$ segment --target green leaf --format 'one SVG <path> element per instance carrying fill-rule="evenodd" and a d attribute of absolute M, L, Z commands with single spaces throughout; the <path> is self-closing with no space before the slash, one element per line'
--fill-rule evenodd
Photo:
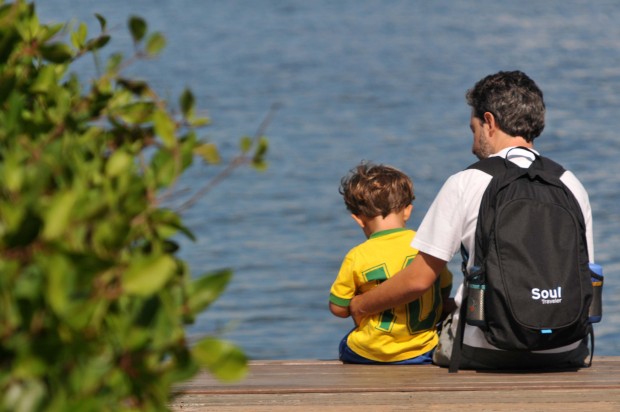
<path fill-rule="evenodd" d="M 167 255 L 158 256 L 138 257 L 133 260 L 123 276 L 123 287 L 126 292 L 130 294 L 142 296 L 149 296 L 155 293 L 162 288 L 175 272 L 177 266 L 175 260 L 171 257 Z"/>
<path fill-rule="evenodd" d="M 2 163 L 4 163 L 0 169 L 2 181 L 3 185 L 9 190 L 13 192 L 18 192 L 21 190 L 25 180 L 27 171 L 23 164 L 22 159 L 15 156 L 5 156 Z"/>
<path fill-rule="evenodd" d="M 43 294 L 42 290 L 44 286 L 44 275 L 42 269 L 36 265 L 32 265 L 24 269 L 21 269 L 21 274 L 17 278 L 13 287 L 13 295 L 18 299 L 35 301 Z"/>
<path fill-rule="evenodd" d="M 70 47 L 66 44 L 62 43 L 54 43 L 49 45 L 45 44 L 40 46 L 39 49 L 43 58 L 53 63 L 60 64 L 65 63 L 69 61 L 73 58 L 73 52 Z"/>
<path fill-rule="evenodd" d="M 70 311 L 70 297 L 75 287 L 75 272 L 69 260 L 64 256 L 59 254 L 55 254 L 46 259 L 42 259 L 41 263 L 46 266 L 48 273 L 48 280 L 46 294 L 50 305 L 56 314 L 63 316 Z"/>
<path fill-rule="evenodd" d="M 57 88 L 57 78 L 55 72 L 55 66 L 51 65 L 46 65 L 40 70 L 38 75 L 36 79 L 31 87 L 31 91 L 37 93 L 46 93 Z"/>
<path fill-rule="evenodd" d="M 226 287 L 232 277 L 232 271 L 228 269 L 203 276 L 192 282 L 189 291 L 188 304 L 192 312 L 197 313 L 205 309 L 219 297 Z"/>
<path fill-rule="evenodd" d="M 87 36 L 87 28 L 86 24 L 82 22 L 79 26 L 78 28 L 75 32 L 71 33 L 71 40 L 74 47 L 79 49 L 83 46 Z"/>
<path fill-rule="evenodd" d="M 133 157 L 127 153 L 120 150 L 116 150 L 109 159 L 106 164 L 106 176 L 111 178 L 116 177 L 120 175 L 125 172 L 128 173 L 130 172 L 133 161 Z"/>
<path fill-rule="evenodd" d="M 21 16 L 24 18 L 22 20 L 14 23 L 14 27 L 20 35 L 22 39 L 29 43 L 37 38 L 37 37 L 40 32 L 39 28 L 40 28 L 39 20 L 37 15 L 30 12 L 28 16 Z"/>
<path fill-rule="evenodd" d="M 268 169 L 268 163 L 262 159 L 252 159 L 251 165 L 255 170 L 260 171 L 264 171 Z"/>
<path fill-rule="evenodd" d="M 96 38 L 89 40 L 86 44 L 85 49 L 89 51 L 93 51 L 98 50 L 102 48 L 109 42 L 111 37 L 108 35 L 103 34 L 105 35 L 101 35 Z"/>
<path fill-rule="evenodd" d="M 220 157 L 219 152 L 216 145 L 212 143 L 205 143 L 199 145 L 194 148 L 194 152 L 198 155 L 201 156 L 204 161 L 211 164 L 217 164 L 221 161 Z"/>
<path fill-rule="evenodd" d="M 152 333 L 147 329 L 139 327 L 133 327 L 123 338 L 123 345 L 124 349 L 131 350 L 138 350 L 145 347 L 152 338 Z"/>
<path fill-rule="evenodd" d="M 192 232 L 187 227 L 183 226 L 180 216 L 175 212 L 169 209 L 161 208 L 153 213 L 152 216 L 153 224 L 157 233 L 160 238 L 169 238 L 175 235 L 180 231 L 190 239 L 195 241 L 196 240 Z"/>
<path fill-rule="evenodd" d="M 103 33 L 106 29 L 106 27 L 107 23 L 105 18 L 99 14 L 97 13 L 94 14 L 98 21 L 100 25 L 101 30 Z"/>
<path fill-rule="evenodd" d="M 193 113 L 194 108 L 195 104 L 195 99 L 193 94 L 190 90 L 186 88 L 183 92 L 180 98 L 180 105 L 182 113 L 185 117 L 190 117 Z"/>
<path fill-rule="evenodd" d="M 158 187 L 165 187 L 172 183 L 176 176 L 176 162 L 170 151 L 164 150 L 160 150 L 152 158 L 151 166 L 154 173 L 154 177 Z"/>
<path fill-rule="evenodd" d="M 161 138 L 165 146 L 169 148 L 174 147 L 176 143 L 176 125 L 167 112 L 163 110 L 159 109 L 154 113 L 153 119 L 155 127 L 155 131 L 157 135 Z"/>
<path fill-rule="evenodd" d="M 43 237 L 48 240 L 52 240 L 61 236 L 67 229 L 77 197 L 76 191 L 70 190 L 56 195 L 47 211 L 45 215 L 45 226 L 43 232 Z"/>
<path fill-rule="evenodd" d="M 65 24 L 61 23 L 59 24 L 52 25 L 46 26 L 42 26 L 41 29 L 38 34 L 38 39 L 40 43 L 43 43 L 47 41 L 54 36 L 65 27 Z"/>
<path fill-rule="evenodd" d="M 265 137 L 261 137 L 258 141 L 256 150 L 252 159 L 252 165 L 255 169 L 259 171 L 263 171 L 267 169 L 267 163 L 265 160 L 265 156 L 267 152 L 268 148 L 268 141 Z"/>
<path fill-rule="evenodd" d="M 135 16 L 131 16 L 128 22 L 128 26 L 134 42 L 138 42 L 142 40 L 146 34 L 147 30 L 147 24 L 145 20 L 139 17 Z"/>
<path fill-rule="evenodd" d="M 146 122 L 150 120 L 152 116 L 155 105 L 151 102 L 140 101 L 128 104 L 119 108 L 117 113 L 121 118 L 124 121 L 131 124 L 138 124 Z"/>
<path fill-rule="evenodd" d="M 166 43 L 165 37 L 160 33 L 157 32 L 150 36 L 147 42 L 146 49 L 147 55 L 154 56 L 160 53 L 163 48 L 165 47 Z"/>
<path fill-rule="evenodd" d="M 113 367 L 114 361 L 112 351 L 101 351 L 103 352 L 94 354 L 89 358 L 83 360 L 75 365 L 75 373 L 71 374 L 71 378 L 74 379 L 73 385 L 82 389 L 83 393 L 87 393 L 96 391 L 101 382 L 105 380 L 106 376 Z M 94 407 L 82 410 L 97 410 L 97 402 Z"/>
<path fill-rule="evenodd" d="M 240 139 L 239 146 L 240 144 L 240 149 L 243 153 L 247 153 L 251 148 L 253 143 L 252 139 L 248 136 L 244 136 Z"/>
<path fill-rule="evenodd" d="M 116 72 L 118 69 L 123 60 L 123 56 L 122 53 L 112 53 L 109 58 L 106 66 L 106 70 L 109 72 Z"/>
<path fill-rule="evenodd" d="M 257 147 L 254 155 L 255 159 L 260 159 L 264 158 L 265 154 L 267 153 L 268 147 L 268 140 L 264 137 L 258 138 Z"/>
<path fill-rule="evenodd" d="M 189 124 L 193 127 L 200 127 L 208 125 L 211 123 L 210 119 L 207 117 L 190 117 L 188 120 Z"/>
<path fill-rule="evenodd" d="M 128 79 L 122 78 L 117 79 L 117 83 L 126 89 L 137 95 L 141 95 L 149 90 L 149 86 L 147 82 L 139 80 Z"/>
<path fill-rule="evenodd" d="M 24 358 L 18 359 L 15 365 L 13 365 L 15 375 L 26 379 L 31 378 L 42 375 L 46 370 L 46 364 L 39 359 L 35 357 L 30 357 L 28 358 Z"/>
<path fill-rule="evenodd" d="M 191 350 L 192 354 L 201 366 L 207 368 L 217 378 L 223 381 L 234 381 L 242 379 L 246 376 L 248 369 L 246 356 L 239 348 L 228 342 L 212 338 L 205 338 L 197 343 Z"/>

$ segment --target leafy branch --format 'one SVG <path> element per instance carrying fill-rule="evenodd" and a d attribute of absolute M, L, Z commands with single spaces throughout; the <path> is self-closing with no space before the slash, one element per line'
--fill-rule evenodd
<path fill-rule="evenodd" d="M 166 44 L 161 34 L 149 32 L 145 20 L 130 16 L 128 25 L 134 44 L 133 55 L 127 60 L 119 53 L 110 54 L 104 69 L 98 63 L 98 52 L 110 43 L 106 19 L 96 14 L 102 33 L 90 39 L 84 23 L 69 31 L 69 43 L 59 39 L 65 25 L 41 25 L 33 4 L 18 0 L 0 4 L 0 220 L 0 403 L 6 410 L 165 410 L 175 383 L 190 378 L 202 367 L 224 380 L 241 379 L 247 371 L 246 358 L 241 349 L 210 335 L 189 346 L 184 328 L 221 295 L 233 274 L 227 269 L 192 277 L 188 264 L 177 257 L 178 246 L 173 239 L 179 234 L 194 239 L 178 212 L 162 207 L 160 194 L 170 190 L 197 158 L 212 164 L 220 161 L 216 145 L 198 138 L 197 130 L 209 124 L 208 119 L 198 116 L 194 96 L 188 88 L 179 96 L 179 114 L 144 81 L 121 76 L 121 71 L 137 59 L 156 57 Z M 274 104 L 253 137 L 240 138 L 241 154 L 231 160 L 225 169 L 181 206 L 185 210 L 242 164 L 264 169 L 267 142 L 263 135 L 277 109 Z M 85 84 L 71 69 L 78 58 L 90 55 L 95 58 L 98 73 Z"/>

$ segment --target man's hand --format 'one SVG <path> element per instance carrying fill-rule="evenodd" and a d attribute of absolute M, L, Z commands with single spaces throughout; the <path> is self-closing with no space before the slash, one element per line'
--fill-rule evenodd
<path fill-rule="evenodd" d="M 356 326 L 360 325 L 362 320 L 367 316 L 359 311 L 360 308 L 358 304 L 359 304 L 359 299 L 361 299 L 361 295 L 356 295 L 351 301 L 349 306 L 349 310 L 350 314 L 354 321 Z"/>
<path fill-rule="evenodd" d="M 440 321 L 441 322 L 447 318 L 447 316 L 454 312 L 457 308 L 455 303 L 454 298 L 451 297 L 446 299 L 443 302 L 442 312 L 441 316 Z"/>

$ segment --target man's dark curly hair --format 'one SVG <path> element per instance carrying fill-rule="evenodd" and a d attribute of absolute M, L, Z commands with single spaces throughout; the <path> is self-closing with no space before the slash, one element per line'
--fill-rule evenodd
<path fill-rule="evenodd" d="M 545 106 L 542 92 L 533 80 L 521 71 L 501 71 L 495 74 L 490 75 L 477 82 L 473 88 L 467 91 L 466 95 L 467 103 L 472 107 L 474 116 L 484 121 L 484 113 L 489 112 L 493 115 L 500 129 L 511 136 L 522 136 L 527 142 L 531 142 L 542 133 L 545 125 Z"/>

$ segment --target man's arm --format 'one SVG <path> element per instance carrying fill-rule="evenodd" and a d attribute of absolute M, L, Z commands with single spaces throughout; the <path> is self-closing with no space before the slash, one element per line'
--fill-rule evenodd
<path fill-rule="evenodd" d="M 447 262 L 420 251 L 412 263 L 384 282 L 377 287 L 361 295 L 354 297 L 350 304 L 349 309 L 351 314 L 358 325 L 360 319 L 370 315 L 375 314 L 402 304 L 406 304 L 419 298 L 432 286 Z"/>
<path fill-rule="evenodd" d="M 441 283 L 442 305 L 442 312 L 441 319 L 442 321 L 451 313 L 456 309 L 456 305 L 454 301 L 454 298 L 450 297 L 452 288 L 453 278 L 452 274 L 446 266 L 440 273 Z"/>

